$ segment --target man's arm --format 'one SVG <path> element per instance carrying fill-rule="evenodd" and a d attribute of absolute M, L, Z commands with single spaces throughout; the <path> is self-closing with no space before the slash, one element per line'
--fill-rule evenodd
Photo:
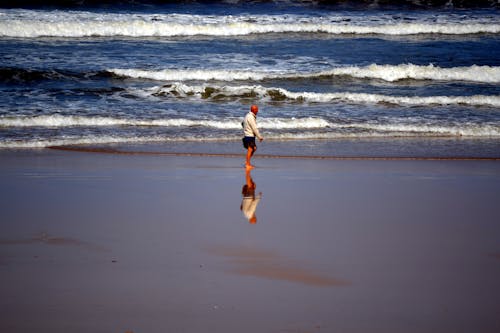
<path fill-rule="evenodd" d="M 257 127 L 256 121 L 253 117 L 249 117 L 248 122 L 249 125 L 256 137 L 261 141 L 263 140 L 263 137 L 261 136 L 259 131 Z"/>

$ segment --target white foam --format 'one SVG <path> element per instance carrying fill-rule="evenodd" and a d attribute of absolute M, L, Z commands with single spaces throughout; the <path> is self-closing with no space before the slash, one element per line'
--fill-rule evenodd
<path fill-rule="evenodd" d="M 363 26 L 328 24 L 299 23 L 295 24 L 272 24 L 264 25 L 253 23 L 239 23 L 212 25 L 193 25 L 187 26 L 180 24 L 176 24 L 156 22 L 148 22 L 140 20 L 123 22 L 66 22 L 56 23 L 29 21 L 20 21 L 0 22 L 0 36 L 11 37 L 88 37 L 92 36 L 99 37 L 125 36 L 132 37 L 145 37 L 154 36 L 159 37 L 192 36 L 200 35 L 209 36 L 235 36 L 270 33 L 326 33 L 338 35 L 345 34 L 413 35 L 420 34 L 447 34 L 458 35 L 463 34 L 500 33 L 500 25 L 494 24 L 446 24 L 402 24 L 371 26 Z"/>
<path fill-rule="evenodd" d="M 478 138 L 500 138 L 500 126 L 491 124 L 475 124 L 471 123 L 462 125 L 426 124 L 398 123 L 387 124 L 375 123 L 360 123 L 340 124 L 330 123 L 331 131 L 291 133 L 279 133 L 272 135 L 266 135 L 266 138 L 281 140 L 320 139 L 352 138 L 389 137 L 440 137 L 447 138 L 451 137 Z"/>
<path fill-rule="evenodd" d="M 475 65 L 462 67 L 442 68 L 431 64 L 426 66 L 410 64 L 388 65 L 372 64 L 368 66 L 345 66 L 322 71 L 305 73 L 301 72 L 267 72 L 239 70 L 205 69 L 179 70 L 173 69 L 156 70 L 126 69 L 109 69 L 109 72 L 125 77 L 147 79 L 162 81 L 183 81 L 196 80 L 203 81 L 216 80 L 220 81 L 251 80 L 257 81 L 269 79 L 306 78 L 324 76 L 348 76 L 359 78 L 379 79 L 391 82 L 405 79 L 424 80 L 457 81 L 463 81 L 493 83 L 500 83 L 500 66 L 479 66 Z"/>
<path fill-rule="evenodd" d="M 266 133 L 266 140 L 301 140 L 355 138 L 411 137 L 458 137 L 481 138 L 500 138 L 500 126 L 469 124 L 461 126 L 402 124 L 386 124 L 352 123 L 350 124 L 329 124 L 330 130 L 319 131 L 287 132 Z M 0 141 L 0 149 L 37 148 L 43 148 L 53 146 L 76 145 L 92 145 L 122 143 L 185 142 L 232 141 L 238 141 L 240 136 L 224 135 L 207 137 L 206 135 L 195 136 L 191 135 L 171 137 L 163 136 L 132 136 L 90 135 L 88 136 L 67 136 L 43 139 L 8 140 Z M 263 123 L 261 118 L 259 125 Z"/>
<path fill-rule="evenodd" d="M 156 137 L 129 137 L 107 136 L 76 136 L 72 137 L 68 137 L 49 139 L 16 140 L 4 141 L 0 141 L 0 148 L 10 149 L 19 148 L 43 148 L 53 146 L 78 145 L 92 145 L 101 144 L 124 143 L 144 143 L 151 142 L 168 141 L 164 138 Z"/>
<path fill-rule="evenodd" d="M 401 105 L 453 105 L 458 104 L 480 106 L 489 106 L 500 107 L 500 96 L 490 95 L 454 96 L 398 96 L 377 94 L 344 92 L 328 93 L 304 92 L 294 92 L 281 88 L 265 87 L 260 85 L 248 86 L 223 86 L 195 85 L 191 86 L 183 83 L 177 83 L 168 86 L 151 88 L 148 90 L 151 95 L 160 94 L 179 94 L 184 97 L 193 96 L 200 98 L 204 98 L 207 88 L 216 90 L 209 96 L 215 96 L 236 97 L 253 94 L 263 99 L 273 100 L 273 95 L 279 95 L 292 100 L 321 103 L 342 102 L 367 104 L 386 103 Z"/>
<path fill-rule="evenodd" d="M 280 75 L 271 75 L 268 73 L 253 71 L 225 70 L 207 70 L 203 69 L 195 70 L 181 70 L 169 69 L 154 71 L 135 69 L 110 69 L 109 72 L 121 76 L 135 78 L 148 79 L 162 81 L 178 81 L 201 80 L 205 81 L 214 80 L 222 81 L 245 80 L 262 80 L 266 78 L 280 77 Z"/>
<path fill-rule="evenodd" d="M 338 100 L 346 102 L 361 103 L 387 103 L 401 105 L 452 105 L 457 104 L 481 106 L 489 106 L 500 107 L 500 96 L 475 95 L 471 96 L 427 96 L 423 97 L 415 96 L 394 96 L 377 94 L 357 93 L 313 93 L 309 92 L 297 93 L 287 91 L 283 89 L 278 89 L 282 94 L 293 99 L 302 99 L 309 102 L 330 102 Z"/>
<path fill-rule="evenodd" d="M 40 139 L 10 140 L 0 141 L 0 149 L 35 148 L 42 148 L 54 146 L 77 145 L 95 145 L 104 144 L 135 143 L 188 142 L 230 141 L 233 140 L 239 140 L 239 138 L 218 137 L 196 136 L 175 137 L 159 136 L 128 136 L 106 135 L 88 135 L 86 136 L 67 136 L 52 138 Z"/>
<path fill-rule="evenodd" d="M 475 65 L 466 67 L 462 67 L 442 68 L 431 64 L 426 66 L 410 64 L 390 65 L 381 65 L 373 64 L 365 67 L 352 66 L 348 67 L 336 68 L 331 70 L 318 73 L 315 75 L 331 75 L 335 76 L 342 75 L 346 75 L 358 78 L 366 78 L 381 79 L 387 81 L 392 82 L 404 79 L 427 80 L 454 81 L 468 81 L 475 82 L 500 83 L 500 67 L 492 66 L 479 66 Z"/>
<path fill-rule="evenodd" d="M 62 115 L 44 115 L 40 116 L 18 116 L 14 117 L 8 116 L 0 117 L 0 126 L 5 127 L 60 127 L 83 126 L 93 127 L 94 126 L 108 126 L 127 125 L 125 120 L 103 117 L 90 117 L 74 116 L 70 115 L 66 116 Z"/>
<path fill-rule="evenodd" d="M 0 17 L 0 36 L 17 37 L 38 37 L 42 36 L 59 37 L 118 36 L 143 37 L 148 36 L 193 36 L 197 35 L 216 36 L 232 36 L 269 33 L 308 33 L 353 34 L 409 35 L 420 34 L 459 34 L 500 33 L 500 25 L 495 18 L 486 17 L 461 19 L 453 15 L 441 16 L 440 20 L 436 20 L 432 17 L 418 17 L 410 23 L 383 15 L 362 17 L 357 15 L 342 17 L 329 15 L 325 16 L 290 15 L 258 15 L 216 16 L 164 14 L 120 14 L 62 11 L 10 10 L 2 10 Z"/>
<path fill-rule="evenodd" d="M 0 117 L 0 127 L 95 127 L 118 126 L 147 126 L 170 127 L 192 127 L 196 126 L 221 129 L 234 130 L 242 129 L 241 118 L 228 118 L 221 120 L 199 119 L 195 120 L 182 118 L 176 119 L 130 119 L 107 117 L 89 117 L 66 115 L 45 115 L 43 116 L 29 116 L 7 117 Z M 322 128 L 330 126 L 329 122 L 321 118 L 308 117 L 304 118 L 280 118 L 270 117 L 260 119 L 259 126 L 265 129 L 299 129 Z"/>
<path fill-rule="evenodd" d="M 369 135 L 382 136 L 389 134 L 392 136 L 431 136 L 454 137 L 500 137 L 500 126 L 489 124 L 473 124 L 449 125 L 427 124 L 413 124 L 397 123 L 393 124 L 355 123 L 353 124 L 343 125 L 337 126 L 339 127 L 353 129 L 370 130 Z"/>

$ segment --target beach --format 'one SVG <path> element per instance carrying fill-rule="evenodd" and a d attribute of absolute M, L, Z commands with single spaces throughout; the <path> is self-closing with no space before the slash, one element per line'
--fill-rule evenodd
<path fill-rule="evenodd" d="M 243 154 L 209 155 L 206 150 L 199 154 L 184 154 L 134 147 L 113 146 L 64 149 L 0 150 L 0 211 L 0 330 L 7 332 L 433 332 L 499 332 L 500 238 L 498 200 L 500 192 L 500 162 L 495 159 L 321 158 L 266 158 L 254 156 L 256 168 L 246 175 Z M 253 224 L 244 214 L 242 189 L 249 176 L 256 186 Z"/>
<path fill-rule="evenodd" d="M 500 9 L 498 1 L 417 1 L 307 1 L 285 0 L 257 1 L 43 0 L 0 3 L 0 332 L 100 333 L 500 333 Z M 257 127 L 264 138 L 251 161 L 256 167 L 246 172 L 242 121 L 253 105 L 258 106 Z"/>

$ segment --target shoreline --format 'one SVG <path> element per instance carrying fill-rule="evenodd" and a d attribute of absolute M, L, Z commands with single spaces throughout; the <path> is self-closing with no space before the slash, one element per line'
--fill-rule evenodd
<path fill-rule="evenodd" d="M 347 138 L 331 140 L 288 140 L 284 141 L 266 140 L 257 144 L 258 148 L 254 158 L 322 159 L 376 159 L 440 160 L 500 160 L 500 138 L 480 138 L 406 137 L 400 138 Z M 0 148 L 0 152 L 5 151 L 41 151 L 45 149 L 54 150 L 53 149 L 107 153 L 148 155 L 148 154 L 180 156 L 239 157 L 246 152 L 241 143 L 241 139 L 229 139 L 227 140 L 144 142 L 137 142 L 56 144 L 39 147 L 6 147 Z"/>
<path fill-rule="evenodd" d="M 331 160 L 374 161 L 380 160 L 395 161 L 401 160 L 402 161 L 500 161 L 500 157 L 476 157 L 458 156 L 454 157 L 438 156 L 420 157 L 398 156 L 331 156 L 309 155 L 283 155 L 261 154 L 256 153 L 253 159 L 289 159 L 312 160 Z M 239 154 L 233 153 L 215 153 L 193 152 L 169 152 L 128 150 L 125 148 L 113 148 L 86 146 L 78 146 L 69 145 L 65 146 L 50 146 L 45 149 L 54 150 L 88 153 L 127 155 L 138 155 L 191 157 L 238 158 L 245 157 L 244 153 Z"/>

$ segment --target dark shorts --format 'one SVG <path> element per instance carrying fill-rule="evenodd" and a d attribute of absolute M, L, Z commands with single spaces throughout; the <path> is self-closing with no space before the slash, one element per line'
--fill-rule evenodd
<path fill-rule="evenodd" d="M 256 148 L 257 146 L 256 147 L 255 137 L 250 137 L 246 136 L 241 140 L 243 141 L 243 145 L 245 149 L 248 149 L 249 147 Z"/>

